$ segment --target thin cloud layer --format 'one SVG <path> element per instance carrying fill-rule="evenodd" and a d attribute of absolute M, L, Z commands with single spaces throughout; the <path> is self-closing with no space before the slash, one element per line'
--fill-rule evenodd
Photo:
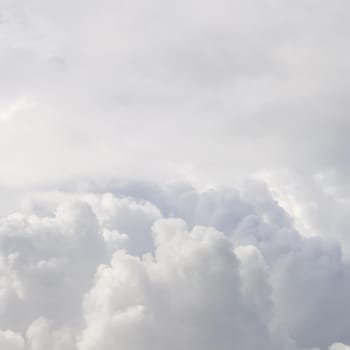
<path fill-rule="evenodd" d="M 34 0 L 24 2 L 2 0 L 0 5 L 1 33 L 1 84 L 3 93 L 0 100 L 1 182 L 8 185 L 50 185 L 72 180 L 98 179 L 121 177 L 155 181 L 183 177 L 199 183 L 230 183 L 237 177 L 287 170 L 307 178 L 333 171 L 341 177 L 350 173 L 347 164 L 348 137 L 347 96 L 349 80 L 346 74 L 349 68 L 347 39 L 349 2 L 341 0 L 335 4 L 325 1 L 221 1 L 214 2 L 192 0 L 173 3 L 155 0 L 145 3 L 141 1 L 58 1 L 50 3 Z"/>

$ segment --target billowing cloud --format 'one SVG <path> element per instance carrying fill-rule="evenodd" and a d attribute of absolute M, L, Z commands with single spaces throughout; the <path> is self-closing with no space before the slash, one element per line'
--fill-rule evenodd
<path fill-rule="evenodd" d="M 119 346 L 126 349 L 162 349 L 166 347 L 170 349 L 226 349 L 238 347 L 242 349 L 251 349 L 259 346 L 263 349 L 279 348 L 271 338 L 268 327 L 269 313 L 260 315 L 258 308 L 253 307 L 246 298 L 240 285 L 239 264 L 230 241 L 222 234 L 211 228 L 197 227 L 189 233 L 184 222 L 178 219 L 157 221 L 154 227 L 156 249 L 154 258 L 146 255 L 142 260 L 120 253 L 114 255 L 110 267 L 103 266 L 97 272 L 95 285 L 85 299 L 85 315 L 87 326 L 82 335 L 78 348 L 91 350 L 100 348 L 113 349 Z M 252 332 L 254 336 L 248 336 Z"/>
<path fill-rule="evenodd" d="M 316 348 L 325 349 L 334 343 L 350 343 L 348 328 L 348 294 L 350 290 L 350 266 L 344 258 L 339 243 L 318 237 L 303 238 L 293 226 L 293 220 L 270 195 L 267 186 L 250 182 L 243 191 L 229 188 L 200 192 L 186 184 L 173 184 L 153 191 L 153 200 L 144 189 L 132 191 L 127 186 L 114 193 L 41 192 L 28 196 L 20 212 L 3 217 L 0 222 L 1 272 L 0 304 L 1 340 L 6 350 L 18 349 L 33 350 L 56 349 L 88 350 L 121 348 L 130 350 L 143 349 L 210 349 L 253 348 L 296 350 Z M 128 190 L 130 195 L 120 194 Z M 338 349 L 336 344 L 331 349 Z"/>
<path fill-rule="evenodd" d="M 0 334 L 0 344 L 2 349 L 11 350 L 24 350 L 25 344 L 23 339 L 21 335 L 16 333 L 9 330 L 5 331 L 1 331 Z"/>
<path fill-rule="evenodd" d="M 105 247 L 102 236 L 99 232 L 96 216 L 88 205 L 80 202 L 68 202 L 58 207 L 55 216 L 49 217 L 28 216 L 19 214 L 14 214 L 2 219 L 0 223 L 1 273 L 1 309 L 0 322 L 1 328 L 8 327 L 23 331 L 33 319 L 42 316 L 64 324 L 77 322 L 77 315 L 79 314 L 81 294 L 87 290 L 97 266 L 106 259 Z"/>
<path fill-rule="evenodd" d="M 0 348 L 6 350 L 146 350 L 150 349 L 233 350 L 344 350 L 349 348 L 350 239 L 350 191 L 348 94 L 349 88 L 348 1 L 276 0 L 221 0 L 213 1 L 71 0 L 0 0 Z"/>

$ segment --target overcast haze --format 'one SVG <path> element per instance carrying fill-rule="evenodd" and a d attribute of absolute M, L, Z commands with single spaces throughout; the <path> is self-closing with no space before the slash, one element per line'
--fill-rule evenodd
<path fill-rule="evenodd" d="M 350 30 L 348 1 L 280 0 L 179 0 L 175 1 L 109 0 L 0 0 L 0 350 L 350 350 L 350 171 L 349 152 Z"/>

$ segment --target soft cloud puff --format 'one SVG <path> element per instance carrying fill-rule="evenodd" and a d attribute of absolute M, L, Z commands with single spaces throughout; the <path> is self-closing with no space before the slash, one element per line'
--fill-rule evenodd
<path fill-rule="evenodd" d="M 60 324 L 68 324 L 75 323 L 79 314 L 81 294 L 87 290 L 97 266 L 106 259 L 105 246 L 100 234 L 96 217 L 88 205 L 79 201 L 61 203 L 54 216 L 50 217 L 27 216 L 22 214 L 14 214 L 1 219 L 0 223 L 1 275 L 1 291 L 0 296 L 1 304 L 0 327 L 9 327 L 22 331 L 32 320 L 41 316 L 54 320 Z"/>
<path fill-rule="evenodd" d="M 248 349 L 259 347 L 263 349 L 278 349 L 271 337 L 268 326 L 269 317 L 265 314 L 261 315 L 258 309 L 248 302 L 240 286 L 239 263 L 233 251 L 232 243 L 220 233 L 213 229 L 201 227 L 194 228 L 191 232 L 187 231 L 186 224 L 180 220 L 174 219 L 169 221 L 158 221 L 154 228 L 156 249 L 154 258 L 146 255 L 142 260 L 120 253 L 115 254 L 109 267 L 103 266 L 97 272 L 95 285 L 87 296 L 84 305 L 87 327 L 83 332 L 78 348 L 91 350 L 100 348 L 113 349 L 120 346 L 125 349 L 162 349 L 166 347 L 170 349 L 229 349 L 233 347 Z"/>
<path fill-rule="evenodd" d="M 0 285 L 0 305 L 1 339 L 4 349 L 44 350 L 49 349 L 90 350 L 101 349 L 164 349 L 229 349 L 236 347 L 249 350 L 254 348 L 296 350 L 316 348 L 333 350 L 340 346 L 332 343 L 350 344 L 348 328 L 349 320 L 347 309 L 350 286 L 350 266 L 344 258 L 339 243 L 318 237 L 303 238 L 294 227 L 292 219 L 271 196 L 265 184 L 249 183 L 244 190 L 225 188 L 200 192 L 185 184 L 174 184 L 161 188 L 129 185 L 109 193 L 41 192 L 26 197 L 21 212 L 2 217 L 0 221 L 1 274 Z"/>
<path fill-rule="evenodd" d="M 349 348 L 349 347 L 341 343 L 336 343 L 332 345 L 329 350 L 348 350 Z"/>
<path fill-rule="evenodd" d="M 21 335 L 17 333 L 8 330 L 6 331 L 1 331 L 0 334 L 0 343 L 1 349 L 10 350 L 24 350 L 25 346 L 24 341 Z"/>

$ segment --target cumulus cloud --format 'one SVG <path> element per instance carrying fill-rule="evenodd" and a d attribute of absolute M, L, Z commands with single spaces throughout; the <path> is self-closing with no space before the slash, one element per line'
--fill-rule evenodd
<path fill-rule="evenodd" d="M 348 156 L 349 142 L 348 94 L 349 88 L 348 1 L 270 0 L 167 1 L 117 0 L 86 1 L 0 0 L 0 348 L 6 350 L 184 349 L 341 350 L 349 348 L 350 239 L 348 234 L 350 193 Z"/>
<path fill-rule="evenodd" d="M 276 348 L 271 341 L 267 323 L 245 299 L 240 286 L 238 261 L 233 251 L 232 244 L 214 229 L 198 227 L 188 233 L 185 222 L 177 219 L 156 222 L 154 230 L 156 249 L 154 258 L 147 256 L 141 260 L 121 253 L 114 255 L 110 266 L 100 268 L 97 273 L 95 285 L 86 298 L 84 303 L 87 326 L 82 335 L 79 345 L 79 349 L 113 349 L 119 346 L 128 349 L 150 348 L 159 349 L 166 347 L 172 349 L 210 349 L 214 348 L 225 349 L 236 347 L 243 349 L 251 349 L 259 346 L 264 349 Z M 254 337 L 248 336 L 250 332 L 254 333 Z"/>
<path fill-rule="evenodd" d="M 11 350 L 24 350 L 24 341 L 21 335 L 17 333 L 16 333 L 9 330 L 5 331 L 1 331 L 0 334 L 0 344 L 2 349 Z"/>
<path fill-rule="evenodd" d="M 341 343 L 337 343 L 333 344 L 330 348 L 330 350 L 348 350 L 349 348 L 349 347 Z"/>
<path fill-rule="evenodd" d="M 96 218 L 90 207 L 86 204 L 78 202 L 68 202 L 58 207 L 55 216 L 49 217 L 28 216 L 19 214 L 14 214 L 1 219 L 0 228 L 1 268 L 1 310 L 0 323 L 1 327 L 9 327 L 19 330 L 24 330 L 28 323 L 40 316 L 47 317 L 61 323 L 73 323 L 77 321 L 76 317 L 80 308 L 79 302 L 81 293 L 88 289 L 92 277 L 98 265 L 105 260 L 105 248 L 102 237 L 99 233 Z"/>
<path fill-rule="evenodd" d="M 0 315 L 2 348 L 31 350 L 54 349 L 90 350 L 123 348 L 132 350 L 154 348 L 217 349 L 273 349 L 298 350 L 315 348 L 337 350 L 340 343 L 349 344 L 348 294 L 350 290 L 350 266 L 343 257 L 341 247 L 337 242 L 317 237 L 305 238 L 294 228 L 292 219 L 271 196 L 265 185 L 251 182 L 243 191 L 229 188 L 199 192 L 189 185 L 173 184 L 153 191 L 153 201 L 147 191 L 126 189 L 107 193 L 41 192 L 26 197 L 22 211 L 1 218 L 0 225 L 1 269 Z M 129 196 L 120 193 L 129 190 Z"/>

